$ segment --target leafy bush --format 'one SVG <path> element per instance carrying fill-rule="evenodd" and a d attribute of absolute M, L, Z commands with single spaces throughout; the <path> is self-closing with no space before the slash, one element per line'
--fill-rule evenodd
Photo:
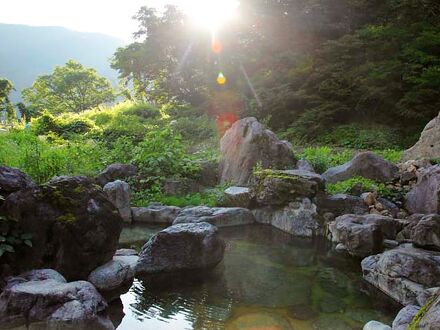
<path fill-rule="evenodd" d="M 325 146 L 320 147 L 309 147 L 305 148 L 302 152 L 298 154 L 298 157 L 307 160 L 314 168 L 318 173 L 324 173 L 328 168 L 340 165 L 345 163 L 352 159 L 354 151 L 350 150 L 336 150 Z"/>
<path fill-rule="evenodd" d="M 402 154 L 403 151 L 401 150 L 388 149 L 384 150 L 375 150 L 374 153 L 383 158 L 393 163 L 397 163 L 400 161 Z"/>
<path fill-rule="evenodd" d="M 328 132 L 317 138 L 318 142 L 323 144 L 344 147 L 359 149 L 394 149 L 401 139 L 398 131 L 389 127 L 381 125 L 367 126 L 356 124 L 352 124 L 350 125 L 342 125 Z"/>
<path fill-rule="evenodd" d="M 350 194 L 355 190 L 365 192 L 377 192 L 378 196 L 386 197 L 391 196 L 393 193 L 385 184 L 376 182 L 372 180 L 357 176 L 347 180 L 341 181 L 333 184 L 327 183 L 326 186 L 326 191 L 331 195 L 342 193 L 346 194 L 346 193 Z"/>
<path fill-rule="evenodd" d="M 0 135 L 0 164 L 18 168 L 27 173 L 38 183 L 44 183 L 54 176 L 65 175 L 93 175 L 105 167 L 108 151 L 92 140 L 81 138 L 74 140 L 67 141 L 57 138 L 56 144 L 51 138 L 43 137 L 38 137 L 31 131 L 15 130 L 8 133 Z"/>

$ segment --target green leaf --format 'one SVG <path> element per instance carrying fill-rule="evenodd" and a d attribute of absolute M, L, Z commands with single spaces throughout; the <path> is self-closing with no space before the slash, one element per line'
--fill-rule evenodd
<path fill-rule="evenodd" d="M 30 247 L 32 247 L 33 246 L 32 241 L 28 240 L 26 240 L 25 239 L 24 244 Z"/>

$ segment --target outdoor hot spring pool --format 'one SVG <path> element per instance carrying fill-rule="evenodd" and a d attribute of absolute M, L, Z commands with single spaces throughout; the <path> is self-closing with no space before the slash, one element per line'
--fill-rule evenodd
<path fill-rule="evenodd" d="M 119 330 L 154 329 L 176 329 L 281 330 L 330 329 L 334 330 L 361 329 L 367 321 L 376 320 L 390 324 L 398 308 L 383 296 L 371 297 L 364 293 L 359 262 L 336 254 L 328 249 L 327 242 L 294 238 L 270 226 L 254 225 L 219 229 L 226 242 L 225 258 L 208 277 L 187 279 L 171 278 L 159 288 L 146 280 L 136 278 L 129 292 L 121 296 L 123 306 L 111 305 L 111 315 Z M 123 230 L 120 243 L 122 247 L 133 247 L 137 249 L 160 228 L 135 226 Z"/>

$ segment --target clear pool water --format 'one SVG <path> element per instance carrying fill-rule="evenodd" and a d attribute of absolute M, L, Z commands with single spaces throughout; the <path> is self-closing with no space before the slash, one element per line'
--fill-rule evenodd
<path fill-rule="evenodd" d="M 129 292 L 121 296 L 123 313 L 116 317 L 119 330 L 132 330 L 143 329 L 166 330 L 173 329 L 284 330 L 327 329 L 332 330 L 361 329 L 366 322 L 373 319 L 390 324 L 398 306 L 383 297 L 371 298 L 364 293 L 359 261 L 337 255 L 330 250 L 326 241 L 316 241 L 294 238 L 269 226 L 259 225 L 226 228 L 219 230 L 227 243 L 224 260 L 210 275 L 198 276 L 187 278 L 168 278 L 160 287 L 148 280 L 136 279 Z M 139 248 L 150 237 L 160 229 L 147 227 L 124 228 L 121 238 L 121 246 Z"/>

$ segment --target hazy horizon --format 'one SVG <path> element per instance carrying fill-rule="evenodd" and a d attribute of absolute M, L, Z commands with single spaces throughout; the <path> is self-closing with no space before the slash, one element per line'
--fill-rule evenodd
<path fill-rule="evenodd" d="M 14 0 L 14 2 L 0 2 L 0 23 L 9 24 L 15 24 L 41 27 L 63 27 L 75 31 L 81 32 L 100 33 L 116 37 L 126 42 L 132 41 L 132 35 L 137 29 L 137 22 L 132 19 L 141 6 L 148 6 L 160 9 L 167 3 L 178 5 L 185 2 L 182 0 L 127 0 L 123 2 L 115 0 L 77 0 L 73 5 L 72 2 L 56 0 L 42 0 L 38 1 L 28 0 Z"/>

